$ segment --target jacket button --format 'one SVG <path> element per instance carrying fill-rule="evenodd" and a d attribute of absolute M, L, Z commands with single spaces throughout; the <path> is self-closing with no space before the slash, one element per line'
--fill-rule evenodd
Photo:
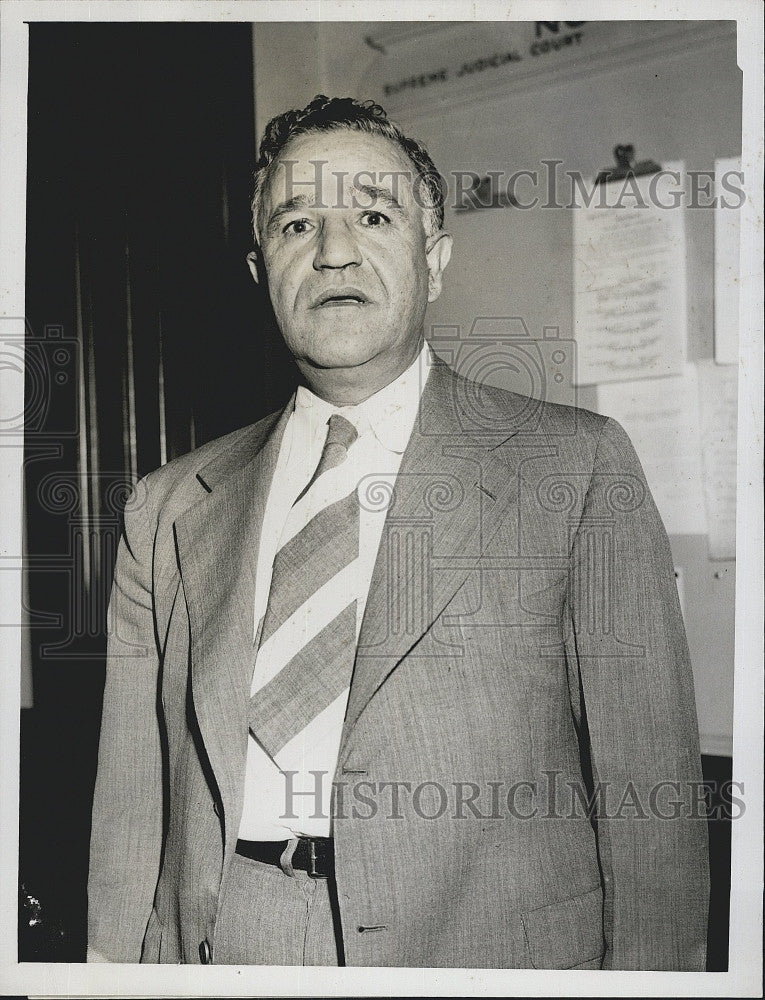
<path fill-rule="evenodd" d="M 199 944 L 199 953 L 201 964 L 211 964 L 212 958 L 210 945 L 206 938 Z"/>

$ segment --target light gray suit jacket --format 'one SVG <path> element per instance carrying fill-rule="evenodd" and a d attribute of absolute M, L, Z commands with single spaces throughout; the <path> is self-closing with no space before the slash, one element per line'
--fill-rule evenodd
<path fill-rule="evenodd" d="M 692 678 L 667 539 L 631 444 L 617 423 L 590 412 L 547 404 L 466 382 L 440 362 L 431 372 L 390 505 L 362 627 L 335 778 L 343 787 L 343 816 L 334 823 L 337 882 L 346 961 L 350 965 L 704 970 L 708 894 L 707 835 L 697 784 L 701 777 Z M 172 462 L 141 481 L 126 509 L 111 601 L 111 627 L 90 857 L 89 940 L 91 950 L 114 962 L 199 962 L 207 944 L 215 961 L 215 924 L 242 811 L 253 644 L 254 571 L 265 504 L 289 407 Z M 398 808 L 392 803 L 390 782 L 400 782 Z M 587 816 L 587 793 L 598 815 Z M 371 503 L 381 496 L 368 484 Z"/>

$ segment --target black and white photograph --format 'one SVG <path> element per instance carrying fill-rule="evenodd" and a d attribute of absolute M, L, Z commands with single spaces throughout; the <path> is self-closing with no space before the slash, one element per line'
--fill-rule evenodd
<path fill-rule="evenodd" d="M 763 836 L 763 266 L 763 8 L 746 0 L 687 0 L 660 11 L 637 2 L 313 3 L 198 0 L 6 0 L 0 8 L 1 247 L 0 370 L 2 734 L 2 993 L 59 996 L 761 996 Z"/>

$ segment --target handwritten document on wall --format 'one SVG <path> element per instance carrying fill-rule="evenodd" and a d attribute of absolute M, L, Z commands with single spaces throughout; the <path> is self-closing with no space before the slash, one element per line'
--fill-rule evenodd
<path fill-rule="evenodd" d="M 663 175 L 650 175 L 607 184 L 588 208 L 579 207 L 574 210 L 574 306 L 578 361 L 577 381 L 579 385 L 679 374 L 686 356 L 685 217 L 679 195 L 682 176 L 682 163 L 668 164 Z"/>
<path fill-rule="evenodd" d="M 695 365 L 684 365 L 681 375 L 598 386 L 598 409 L 600 413 L 613 417 L 622 425 L 630 437 L 643 467 L 650 490 L 669 534 L 707 534 L 707 524 L 701 446 L 698 385 Z"/>
<path fill-rule="evenodd" d="M 737 406 L 738 372 L 737 366 L 720 366 L 709 360 L 698 363 L 702 445 L 709 538 L 709 554 L 712 559 L 735 559 L 735 547 L 737 467 L 736 457 L 737 435 Z"/>

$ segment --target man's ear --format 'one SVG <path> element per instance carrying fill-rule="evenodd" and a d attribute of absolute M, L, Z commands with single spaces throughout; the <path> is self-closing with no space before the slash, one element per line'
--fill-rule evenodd
<path fill-rule="evenodd" d="M 253 278 L 256 283 L 261 283 L 262 270 L 262 258 L 258 249 L 255 249 L 247 254 L 247 262 Z"/>
<path fill-rule="evenodd" d="M 441 230 L 426 240 L 426 257 L 429 271 L 428 286 L 428 301 L 433 302 L 439 297 L 442 287 L 442 278 L 443 272 L 450 260 L 453 243 L 451 235 Z"/>

